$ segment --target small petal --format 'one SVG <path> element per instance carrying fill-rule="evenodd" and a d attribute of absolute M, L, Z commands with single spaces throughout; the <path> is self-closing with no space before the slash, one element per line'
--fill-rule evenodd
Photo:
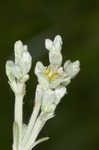
<path fill-rule="evenodd" d="M 63 67 L 59 67 L 57 71 L 57 73 L 61 73 L 59 74 L 63 73 Z"/>
<path fill-rule="evenodd" d="M 18 50 L 23 50 L 23 44 L 21 40 L 17 40 L 19 41 L 16 41 L 14 47 L 16 52 Z"/>
<path fill-rule="evenodd" d="M 50 89 L 49 89 L 44 92 L 43 101 L 45 103 L 49 103 L 50 104 L 54 103 L 54 101 L 56 98 L 54 91 Z"/>
<path fill-rule="evenodd" d="M 41 85 L 43 89 L 47 90 L 49 87 L 49 82 L 47 78 L 43 75 L 42 74 L 38 76 L 38 81 L 40 85 Z"/>
<path fill-rule="evenodd" d="M 43 96 L 42 107 L 42 111 L 47 112 L 54 112 L 54 111 L 56 107 L 56 106 L 55 102 L 57 98 L 54 91 L 53 91 L 49 89 L 45 91 Z"/>
<path fill-rule="evenodd" d="M 35 74 L 38 75 L 38 73 L 39 73 L 43 72 L 44 68 L 43 64 L 39 61 L 36 63 L 35 70 Z"/>
<path fill-rule="evenodd" d="M 50 84 L 50 88 L 53 89 L 57 88 L 64 80 L 61 78 L 58 78 L 51 80 Z"/>
<path fill-rule="evenodd" d="M 12 81 L 15 79 L 13 72 L 13 70 L 15 66 L 13 61 L 7 61 L 6 64 L 6 74 L 11 82 Z"/>
<path fill-rule="evenodd" d="M 71 80 L 70 76 L 69 78 L 68 76 L 67 79 L 66 77 L 62 83 L 63 86 L 66 86 L 70 84 Z"/>
<path fill-rule="evenodd" d="M 30 52 L 24 52 L 21 59 L 20 60 L 20 65 L 24 75 L 25 74 L 26 74 L 30 71 L 32 63 L 32 58 L 30 54 L 28 53 Z"/>
<path fill-rule="evenodd" d="M 26 45 L 22 46 L 24 47 L 24 51 L 28 51 L 28 46 Z"/>
<path fill-rule="evenodd" d="M 35 71 L 36 76 L 37 74 L 39 84 L 45 89 L 48 89 L 49 88 L 49 84 L 48 79 L 44 74 L 44 71 L 46 71 L 45 68 L 41 62 L 37 62 L 36 64 Z"/>
<path fill-rule="evenodd" d="M 29 76 L 30 75 L 26 74 L 21 78 L 21 82 L 27 82 L 25 81 L 29 80 Z"/>
<path fill-rule="evenodd" d="M 45 48 L 49 50 L 51 50 L 53 46 L 53 42 L 49 39 L 46 39 L 45 42 Z"/>
<path fill-rule="evenodd" d="M 57 87 L 65 82 L 69 82 L 68 81 L 70 78 L 56 77 L 58 78 L 53 79 L 50 81 L 50 85 L 49 85 L 51 89 L 53 89 L 57 88 Z"/>
<path fill-rule="evenodd" d="M 69 59 L 68 61 L 65 62 L 64 66 L 64 70 L 68 77 L 69 76 L 71 78 L 73 78 L 79 73 L 80 69 L 80 62 L 78 60 L 72 63 Z"/>
<path fill-rule="evenodd" d="M 62 39 L 60 35 L 57 35 L 54 40 L 54 46 L 56 50 L 61 51 L 62 47 Z"/>
<path fill-rule="evenodd" d="M 62 63 L 62 57 L 61 53 L 56 51 L 57 52 L 49 52 L 49 58 L 50 64 L 56 66 L 60 66 Z"/>
<path fill-rule="evenodd" d="M 70 59 L 69 61 L 68 59 L 64 64 L 64 70 L 68 69 L 67 68 L 71 63 Z"/>
<path fill-rule="evenodd" d="M 24 51 L 23 43 L 19 40 L 20 41 L 16 41 L 14 45 L 15 57 L 15 63 L 18 63 L 20 60 L 22 56 L 22 54 Z"/>
<path fill-rule="evenodd" d="M 14 75 L 17 79 L 21 79 L 23 75 L 22 71 L 19 65 L 15 65 L 13 69 L 13 73 Z"/>
<path fill-rule="evenodd" d="M 55 101 L 56 105 L 60 102 L 61 99 L 67 92 L 65 87 L 58 87 L 55 91 L 55 93 L 57 97 L 57 101 L 56 102 Z"/>
<path fill-rule="evenodd" d="M 55 44 L 57 40 L 61 45 L 63 44 L 62 39 L 63 38 L 59 35 L 57 35 L 54 40 L 54 42 Z"/>

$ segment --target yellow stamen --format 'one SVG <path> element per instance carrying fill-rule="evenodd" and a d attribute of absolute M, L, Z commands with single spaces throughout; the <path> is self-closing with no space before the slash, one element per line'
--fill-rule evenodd
<path fill-rule="evenodd" d="M 51 75 L 51 71 L 49 67 L 46 72 L 44 74 L 50 79 L 52 79 L 56 77 L 56 73 L 52 73 Z"/>
<path fill-rule="evenodd" d="M 47 77 L 50 79 L 52 79 L 56 77 L 56 74 L 54 73 L 51 75 Z"/>
<path fill-rule="evenodd" d="M 49 67 L 45 73 L 46 76 L 48 76 L 50 72 L 50 68 Z"/>

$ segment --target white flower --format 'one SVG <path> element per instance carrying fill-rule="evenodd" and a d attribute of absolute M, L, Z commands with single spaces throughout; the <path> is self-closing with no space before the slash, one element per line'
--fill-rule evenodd
<path fill-rule="evenodd" d="M 60 66 L 62 62 L 62 57 L 61 53 L 62 45 L 62 39 L 60 35 L 57 35 L 54 40 L 54 41 L 49 40 L 51 39 L 46 39 L 45 41 L 45 45 L 46 49 L 50 50 L 49 51 L 49 58 L 50 64 L 58 66 Z"/>
<path fill-rule="evenodd" d="M 60 35 L 57 35 L 54 40 L 55 41 L 49 40 L 51 39 L 46 39 L 45 41 L 45 45 L 46 49 L 48 49 L 50 51 L 57 51 L 55 50 L 60 51 L 61 51 L 62 46 L 61 48 L 61 46 L 63 42 L 62 43 L 62 39 Z"/>
<path fill-rule="evenodd" d="M 27 50 L 27 46 L 26 45 L 22 45 L 24 44 L 20 41 L 17 41 L 14 46 L 15 56 L 15 62 L 11 61 L 7 61 L 6 64 L 6 73 L 10 81 L 15 79 L 16 78 L 18 80 L 20 80 L 24 82 L 28 79 L 28 76 L 27 75 L 30 70 L 31 66 L 32 60 L 31 56 Z"/>
<path fill-rule="evenodd" d="M 42 108 L 41 108 L 43 112 L 48 113 L 54 113 L 55 110 L 57 105 L 58 105 L 63 96 L 66 94 L 66 88 L 61 86 L 59 87 L 54 90 L 49 89 L 44 91 L 43 93 L 42 104 Z"/>
<path fill-rule="evenodd" d="M 57 87 L 63 79 L 60 77 L 60 73 L 58 73 L 58 69 L 57 71 L 56 67 L 54 68 L 51 66 L 46 67 L 44 66 L 43 65 L 41 62 L 37 62 L 35 69 L 35 74 L 37 75 L 39 84 L 41 84 L 44 89 L 49 89 L 49 88 L 53 89 Z"/>
<path fill-rule="evenodd" d="M 44 65 L 40 62 L 37 62 L 35 69 L 35 74 L 37 75 L 39 84 L 41 84 L 44 89 L 54 89 L 58 87 L 59 85 L 63 85 L 67 86 L 70 82 L 73 77 L 74 79 L 74 76 L 76 76 L 80 69 L 80 65 L 79 61 L 71 62 L 68 64 L 68 60 L 64 65 L 64 69 L 63 67 L 56 67 L 49 65 L 48 67 L 42 66 Z"/>
<path fill-rule="evenodd" d="M 22 94 L 23 96 L 25 93 L 25 84 L 24 84 L 29 78 L 28 72 L 30 71 L 32 62 L 32 58 L 27 49 L 27 46 L 26 45 L 22 45 L 24 44 L 20 41 L 17 41 L 14 46 L 15 58 L 15 62 L 8 60 L 6 63 L 6 73 L 8 77 L 9 81 L 9 83 L 11 87 L 15 94 L 20 95 Z"/>
<path fill-rule="evenodd" d="M 72 63 L 69 59 L 68 62 L 67 60 L 64 64 L 64 70 L 67 75 L 71 78 L 73 78 L 79 73 L 80 69 L 80 62 L 78 60 Z"/>
<path fill-rule="evenodd" d="M 47 39 L 45 41 L 45 46 L 49 51 L 49 59 L 50 63 L 48 67 L 44 66 L 41 62 L 37 62 L 35 69 L 35 74 L 37 75 L 39 84 L 41 84 L 44 89 L 54 89 L 61 85 L 67 86 L 71 81 L 71 79 L 75 77 L 78 73 L 80 70 L 80 62 L 78 60 L 74 62 L 73 63 L 69 60 L 65 62 L 64 67 L 61 66 L 62 60 L 61 58 L 61 62 L 60 60 L 60 56 L 62 59 L 61 51 L 62 47 L 62 40 L 61 36 L 57 35 L 54 40 L 53 43 L 51 40 Z M 51 56 L 53 57 L 50 57 Z"/>

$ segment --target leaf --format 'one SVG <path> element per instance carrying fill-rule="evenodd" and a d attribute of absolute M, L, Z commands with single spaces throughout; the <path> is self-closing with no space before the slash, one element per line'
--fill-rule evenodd
<path fill-rule="evenodd" d="M 49 140 L 50 137 L 46 137 L 42 138 L 38 140 L 32 144 L 30 149 L 34 148 L 35 146 L 45 141 Z"/>

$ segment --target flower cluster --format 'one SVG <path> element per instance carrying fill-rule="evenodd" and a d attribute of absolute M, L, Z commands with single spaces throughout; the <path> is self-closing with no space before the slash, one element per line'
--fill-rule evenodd
<path fill-rule="evenodd" d="M 67 86 L 75 76 L 79 73 L 80 69 L 80 63 L 78 60 L 74 62 L 72 62 L 69 60 L 65 62 L 63 67 L 61 66 L 62 64 L 62 56 L 61 52 L 62 48 L 62 39 L 60 35 L 57 35 L 53 41 L 49 39 L 45 39 L 45 46 L 46 48 L 49 52 L 49 60 L 50 64 L 48 66 L 44 66 L 41 61 L 36 63 L 35 71 L 35 75 L 36 75 L 38 79 L 38 83 L 36 88 L 35 97 L 35 105 L 28 124 L 27 125 L 23 123 L 23 99 L 25 94 L 26 82 L 29 78 L 29 74 L 28 74 L 31 68 L 32 60 L 30 53 L 28 52 L 27 45 L 23 45 L 22 41 L 17 41 L 15 44 L 14 48 L 15 54 L 15 61 L 7 61 L 6 64 L 6 73 L 8 77 L 9 81 L 9 83 L 15 95 L 15 109 L 13 131 L 13 150 L 30 150 L 39 143 L 40 143 L 48 139 L 48 137 L 43 138 L 36 141 L 37 138 L 39 133 L 45 124 L 50 118 L 54 117 L 56 107 L 60 102 L 62 98 L 67 92 Z"/>
<path fill-rule="evenodd" d="M 27 45 L 22 45 L 24 44 L 20 41 L 17 41 L 14 46 L 15 58 L 15 62 L 8 60 L 6 63 L 6 73 L 8 77 L 9 81 L 9 83 L 12 89 L 15 93 L 19 93 L 24 92 L 24 83 L 29 79 L 29 75 L 28 74 L 31 68 L 32 60 L 32 58 L 28 51 Z"/>
<path fill-rule="evenodd" d="M 45 46 L 46 48 L 49 52 L 49 59 L 50 63 L 49 66 L 45 66 L 41 63 L 43 62 L 37 62 L 35 69 L 35 74 L 37 75 L 39 84 L 42 86 L 43 90 L 43 97 L 42 110 L 47 110 L 45 111 L 52 110 L 53 113 L 57 105 L 60 101 L 62 97 L 66 94 L 66 87 L 71 81 L 78 73 L 80 69 L 80 63 L 78 60 L 74 62 L 72 62 L 69 60 L 68 60 L 65 62 L 63 67 L 61 66 L 62 62 L 62 56 L 61 52 L 62 48 L 62 40 L 61 36 L 57 35 L 54 40 L 54 41 L 49 40 L 51 39 L 46 39 L 45 42 Z"/>

